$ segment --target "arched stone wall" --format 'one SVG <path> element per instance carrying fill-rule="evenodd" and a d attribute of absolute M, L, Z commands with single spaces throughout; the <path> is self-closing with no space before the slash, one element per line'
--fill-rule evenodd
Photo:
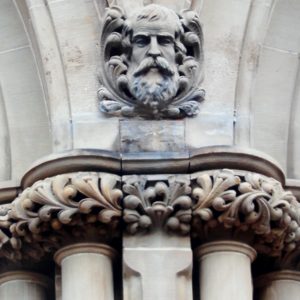
<path fill-rule="evenodd" d="M 105 1 L 96 0 L 56 1 L 18 1 L 13 2 L 4 1 L 2 12 L 8 11 L 9 18 L 2 18 L 3 25 L 1 31 L 7 48 L 2 51 L 2 63 L 13 67 L 6 70 L 1 81 L 1 117 L 1 152 L 6 158 L 1 168 L 2 179 L 17 178 L 35 160 L 47 153 L 77 148 L 91 148 L 107 150 L 120 151 L 119 122 L 117 118 L 107 118 L 98 111 L 96 93 L 98 88 L 97 71 L 99 67 L 99 48 L 100 27 L 106 4 Z M 296 0 L 263 0 L 231 1 L 211 0 L 209 1 L 193 1 L 189 4 L 199 10 L 205 38 L 205 78 L 203 85 L 207 92 L 206 101 L 202 104 L 199 116 L 185 121 L 185 136 L 187 147 L 191 149 L 215 145 L 236 145 L 261 150 L 277 159 L 290 178 L 299 178 L 298 169 L 298 144 L 299 128 L 297 118 L 299 107 L 298 71 L 299 67 L 299 34 L 297 30 L 299 21 L 300 9 Z M 13 82 L 13 95 L 8 95 L 8 81 Z M 25 116 L 21 130 L 16 120 L 22 118 L 21 111 Z M 7 99 L 24 99 L 25 95 L 31 102 Z M 34 151 L 29 150 L 31 141 L 35 143 Z M 19 55 L 25 56 L 29 59 L 18 60 Z M 26 142 L 19 146 L 26 137 Z"/>
<path fill-rule="evenodd" d="M 28 33 L 19 10 L 13 1 L 3 0 L 0 5 L 0 38 L 1 42 L 0 51 L 0 108 L 1 112 L 0 127 L 0 154 L 1 158 L 0 169 L 0 180 L 8 180 L 12 178 L 18 178 L 32 162 L 39 157 L 47 154 L 51 151 L 49 118 L 42 85 Z"/>

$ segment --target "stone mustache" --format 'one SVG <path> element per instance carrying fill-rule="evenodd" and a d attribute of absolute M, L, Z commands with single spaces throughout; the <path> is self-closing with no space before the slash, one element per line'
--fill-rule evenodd
<path fill-rule="evenodd" d="M 128 117 L 139 117 L 148 119 L 179 118 L 195 116 L 199 110 L 199 104 L 204 98 L 204 90 L 198 87 L 203 79 L 203 52 L 202 48 L 203 42 L 202 31 L 198 16 L 195 12 L 188 10 L 182 11 L 180 15 L 169 9 L 159 5 L 151 4 L 134 13 L 127 18 L 120 7 L 114 6 L 108 9 L 104 20 L 101 37 L 101 60 L 100 77 L 101 86 L 98 92 L 98 97 L 101 111 L 110 115 Z"/>

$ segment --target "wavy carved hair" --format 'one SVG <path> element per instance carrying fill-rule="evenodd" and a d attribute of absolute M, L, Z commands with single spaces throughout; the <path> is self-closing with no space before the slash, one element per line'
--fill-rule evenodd
<path fill-rule="evenodd" d="M 145 6 L 142 10 L 130 17 L 126 19 L 123 29 L 122 34 L 123 38 L 122 43 L 123 50 L 129 59 L 131 55 L 132 51 L 132 41 L 133 31 L 136 24 L 147 21 L 149 23 L 163 20 L 164 23 L 173 22 L 175 23 L 175 40 L 174 45 L 176 53 L 181 53 L 183 56 L 186 52 L 186 49 L 184 45 L 181 41 L 181 37 L 183 36 L 184 30 L 182 26 L 181 22 L 177 14 L 172 10 L 165 7 L 154 4 L 150 4 L 152 5 Z"/>

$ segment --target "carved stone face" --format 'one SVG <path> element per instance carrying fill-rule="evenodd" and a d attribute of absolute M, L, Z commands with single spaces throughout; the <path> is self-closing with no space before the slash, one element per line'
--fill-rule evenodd
<path fill-rule="evenodd" d="M 168 8 L 160 5 L 150 4 L 134 11 L 133 14 L 125 15 L 122 8 L 114 5 L 107 11 L 103 25 L 101 37 L 101 53 L 102 63 L 99 76 L 101 86 L 98 91 L 100 110 L 105 113 L 116 116 L 135 117 L 154 119 L 191 117 L 196 115 L 199 111 L 198 102 L 204 101 L 204 91 L 199 86 L 203 78 L 203 70 L 202 31 L 199 18 L 195 12 L 188 10 L 184 10 L 179 14 Z"/>
<path fill-rule="evenodd" d="M 160 19 L 152 21 L 142 19 L 136 22 L 131 36 L 131 53 L 128 59 L 128 71 L 127 75 L 129 82 L 129 90 L 136 100 L 145 106 L 157 110 L 169 103 L 176 94 L 178 87 L 178 80 L 179 76 L 175 59 L 175 30 L 176 26 L 175 22 L 168 23 Z"/>
<path fill-rule="evenodd" d="M 130 63 L 130 69 L 136 69 L 145 59 L 150 58 L 155 61 L 158 58 L 162 58 L 166 59 L 170 67 L 175 65 L 175 53 L 174 40 L 175 32 L 160 22 L 157 22 L 153 24 L 141 24 L 134 30 L 132 38 L 132 51 Z"/>

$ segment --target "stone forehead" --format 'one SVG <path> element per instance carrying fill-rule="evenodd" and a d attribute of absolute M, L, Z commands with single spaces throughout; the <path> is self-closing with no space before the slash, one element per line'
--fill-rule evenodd
<path fill-rule="evenodd" d="M 154 23 L 148 23 L 144 22 L 142 23 L 136 24 L 133 29 L 133 35 L 135 35 L 141 33 L 152 35 L 157 35 L 170 34 L 174 36 L 176 31 L 174 27 L 169 24 L 165 22 L 160 22 L 158 21 Z"/>

